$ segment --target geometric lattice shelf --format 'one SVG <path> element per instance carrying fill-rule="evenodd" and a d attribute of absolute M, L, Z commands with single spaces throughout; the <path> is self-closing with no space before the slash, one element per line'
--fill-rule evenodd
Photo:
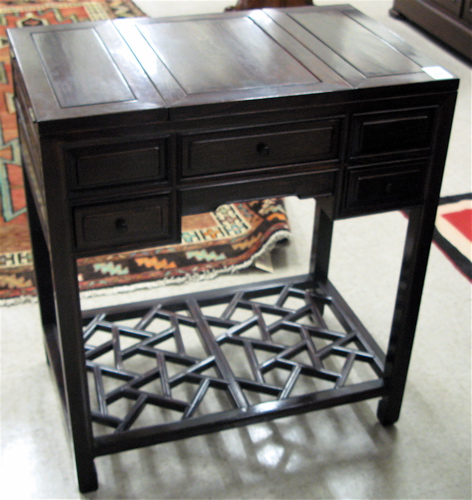
<path fill-rule="evenodd" d="M 131 309 L 117 307 L 85 314 L 84 338 L 95 436 L 98 444 L 97 454 L 126 449 L 127 434 L 135 440 L 141 436 L 143 445 L 225 428 L 228 422 L 244 424 L 259 420 L 271 413 L 276 417 L 296 413 L 309 406 L 314 409 L 366 398 L 382 392 L 383 354 L 330 283 L 323 287 L 308 282 L 294 283 L 292 278 L 246 290 L 235 288 L 213 294 L 194 294 L 178 298 L 176 304 L 169 299 L 137 304 Z"/>

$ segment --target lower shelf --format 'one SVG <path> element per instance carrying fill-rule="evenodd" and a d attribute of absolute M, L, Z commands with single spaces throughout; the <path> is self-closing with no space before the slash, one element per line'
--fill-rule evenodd
<path fill-rule="evenodd" d="M 305 276 L 260 284 L 202 293 L 155 301 L 84 312 L 84 337 L 97 456 L 106 454 L 328 407 L 383 395 L 384 354 L 330 282 L 312 284 Z"/>

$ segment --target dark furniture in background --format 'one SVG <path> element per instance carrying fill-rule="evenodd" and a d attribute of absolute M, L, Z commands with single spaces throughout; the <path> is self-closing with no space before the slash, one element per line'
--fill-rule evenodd
<path fill-rule="evenodd" d="M 396 16 L 405 18 L 423 29 L 434 37 L 452 48 L 470 61 L 472 61 L 472 0 L 395 0 L 392 7 L 391 13 Z"/>
<path fill-rule="evenodd" d="M 259 10 L 167 19 L 135 19 L 10 30 L 16 100 L 39 300 L 49 361 L 56 376 L 72 439 L 80 490 L 84 492 L 98 488 L 94 459 L 102 455 L 371 398 L 379 398 L 378 419 L 389 426 L 399 418 L 430 247 L 457 90 L 458 80 L 390 32 L 349 6 Z M 316 198 L 315 230 L 306 232 L 313 240 L 309 275 L 172 298 L 81 312 L 76 258 L 179 242 L 181 215 L 212 210 L 222 202 L 287 195 Z M 408 211 L 409 221 L 388 350 L 385 355 L 328 278 L 334 220 L 400 209 Z"/>
<path fill-rule="evenodd" d="M 227 8 L 226 11 L 235 10 L 247 10 L 251 9 L 272 8 L 284 8 L 291 7 L 308 6 L 313 5 L 312 0 L 238 0 L 235 6 Z"/>

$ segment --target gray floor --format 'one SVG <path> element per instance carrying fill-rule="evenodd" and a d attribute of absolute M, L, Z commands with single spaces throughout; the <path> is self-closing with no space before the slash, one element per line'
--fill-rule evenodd
<path fill-rule="evenodd" d="M 1 442 L 2 454 L 0 494 L 3 499 L 59 498 L 136 499 L 224 498 L 401 499 L 471 499 L 471 290 L 469 282 L 455 270 L 437 248 L 433 246 L 417 335 L 401 419 L 395 427 L 386 429 L 379 425 L 375 417 L 376 400 L 216 434 L 96 459 L 100 483 L 98 492 L 81 496 L 77 491 L 73 465 L 58 401 L 45 363 L 36 304 L 29 304 L 1 309 Z M 331 278 L 382 345 L 386 343 L 406 222 L 400 213 L 392 213 L 337 222 Z M 351 1 L 356 7 L 387 25 L 450 71 L 461 77 L 461 86 L 442 195 L 460 194 L 471 190 L 471 109 L 470 68 L 407 24 L 388 17 L 391 1 Z M 309 243 L 302 235 L 312 223 L 314 203 L 290 198 L 287 202 L 293 236 L 290 246 L 275 255 L 277 274 L 290 274 L 306 271 Z M 222 11 L 231 1 L 173 1 L 139 0 L 138 4 L 150 16 Z M 240 275 L 221 277 L 217 281 L 170 287 L 165 294 L 228 285 L 255 277 L 247 272 Z M 137 299 L 165 293 L 161 288 L 132 294 Z M 84 299 L 85 307 L 109 301 L 108 297 Z M 112 300 L 129 301 L 130 294 L 120 294 Z M 318 5 L 344 2 L 317 1 Z M 270 277 L 257 272 L 258 278 Z"/>

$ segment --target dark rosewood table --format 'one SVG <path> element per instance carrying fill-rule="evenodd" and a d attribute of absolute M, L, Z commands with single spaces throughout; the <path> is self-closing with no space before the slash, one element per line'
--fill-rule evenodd
<path fill-rule="evenodd" d="M 423 285 L 458 84 L 457 80 L 395 35 L 349 6 L 250 11 L 166 19 L 135 19 L 10 30 L 16 98 L 38 290 L 48 358 L 56 376 L 72 438 L 81 492 L 98 488 L 94 460 L 97 456 L 371 398 L 381 398 L 377 416 L 383 425 L 392 425 L 399 417 Z M 211 210 L 223 202 L 287 195 L 317 198 L 310 272 L 305 276 L 92 311 L 80 311 L 76 258 L 179 242 L 181 215 Z M 399 209 L 408 211 L 409 222 L 388 351 L 385 355 L 328 279 L 333 220 Z"/>

